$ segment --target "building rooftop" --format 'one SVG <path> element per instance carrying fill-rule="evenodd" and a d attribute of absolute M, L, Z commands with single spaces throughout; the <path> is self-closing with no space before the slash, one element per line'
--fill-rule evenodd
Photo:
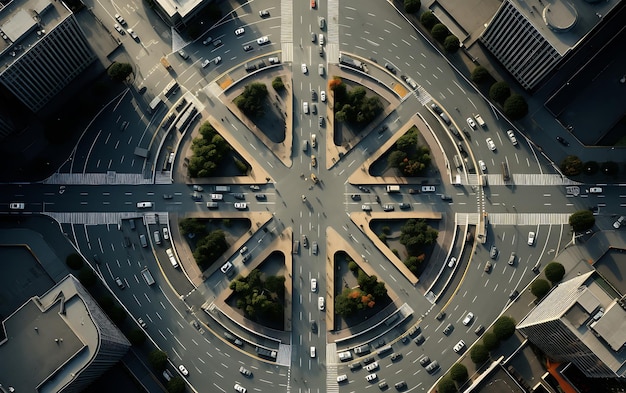
<path fill-rule="evenodd" d="M 593 28 L 601 22 L 603 17 L 619 4 L 619 1 L 553 0 L 507 0 L 518 9 L 544 38 L 555 48 L 558 53 L 562 56 L 577 45 Z"/>
<path fill-rule="evenodd" d="M 44 0 L 13 0 L 0 9 L 0 73 L 39 40 L 71 14 L 71 12 L 62 1 Z"/>
<path fill-rule="evenodd" d="M 7 337 L 0 345 L 0 384 L 6 388 L 13 387 L 15 391 L 28 392 L 56 392 L 69 383 L 92 360 L 98 345 L 98 332 L 82 296 L 84 290 L 73 276 L 69 276 L 41 297 L 33 297 L 2 322 Z"/>
<path fill-rule="evenodd" d="M 202 3 L 202 0 L 158 0 L 158 2 L 162 8 L 168 15 L 171 19 L 175 19 L 172 17 L 178 13 L 183 20 L 197 7 Z"/>

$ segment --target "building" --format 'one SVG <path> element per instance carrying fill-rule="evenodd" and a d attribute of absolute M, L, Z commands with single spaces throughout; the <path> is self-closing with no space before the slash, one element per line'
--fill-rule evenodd
<path fill-rule="evenodd" d="M 517 81 L 527 90 L 535 89 L 544 78 L 556 70 L 559 63 L 576 48 L 582 45 L 586 37 L 603 21 L 603 17 L 617 5 L 620 1 L 574 0 L 504 0 L 481 35 L 481 42 L 502 64 Z"/>
<path fill-rule="evenodd" d="M 588 377 L 593 378 L 626 377 L 626 351 L 624 347 L 626 343 L 626 315 L 624 299 L 618 299 L 618 294 L 612 290 L 610 285 L 594 272 L 590 272 L 560 284 L 555 288 L 517 325 L 517 329 L 551 358 L 560 362 L 570 362 Z"/>
<path fill-rule="evenodd" d="M 155 0 L 155 10 L 161 14 L 164 20 L 172 26 L 176 27 L 185 25 L 191 21 L 203 8 L 212 1 L 192 0 Z"/>
<path fill-rule="evenodd" d="M 81 74 L 96 58 L 96 55 L 90 46 L 74 15 L 62 1 L 50 0 L 13 0 L 0 10 L 0 84 L 34 113 L 40 110 L 77 76 Z"/>
<path fill-rule="evenodd" d="M 33 392 L 80 392 L 120 359 L 130 349 L 130 344 L 123 334 L 109 319 L 86 290 L 74 276 L 70 274 L 41 297 L 33 297 L 2 322 L 6 338 L 0 344 L 0 391 Z"/>

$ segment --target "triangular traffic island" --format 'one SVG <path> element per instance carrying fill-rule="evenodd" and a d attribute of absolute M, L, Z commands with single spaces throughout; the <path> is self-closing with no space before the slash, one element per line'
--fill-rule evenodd
<path fill-rule="evenodd" d="M 249 77 L 243 79 L 232 85 L 224 92 L 223 103 L 248 129 L 258 140 L 245 137 L 251 145 L 258 145 L 259 141 L 263 144 L 287 167 L 292 167 L 292 146 L 293 142 L 292 121 L 293 99 L 292 94 L 291 73 L 281 65 L 272 68 L 257 72 Z M 242 132 L 242 130 L 237 130 L 228 118 L 223 122 L 230 132 Z M 273 83 L 278 77 L 282 82 L 282 88 L 274 88 Z"/>
<path fill-rule="evenodd" d="M 347 269 L 348 264 L 347 259 L 355 261 L 361 270 L 368 276 L 375 276 L 376 273 L 364 256 L 351 258 L 352 255 L 359 255 L 353 247 L 351 242 L 346 239 L 332 227 L 326 227 L 327 250 L 326 267 L 326 288 L 320 288 L 320 296 L 326 297 L 326 325 L 328 330 L 335 333 L 328 336 L 328 340 L 338 340 L 343 338 L 343 335 L 337 335 L 337 332 L 341 331 L 344 326 L 344 322 L 336 313 L 335 309 L 336 295 L 341 293 L 346 284 L 350 287 L 353 280 L 348 278 L 347 274 L 353 274 Z M 397 300 L 398 296 L 389 288 L 387 288 L 387 295 L 389 303 Z M 384 297 L 384 301 L 388 301 Z"/>

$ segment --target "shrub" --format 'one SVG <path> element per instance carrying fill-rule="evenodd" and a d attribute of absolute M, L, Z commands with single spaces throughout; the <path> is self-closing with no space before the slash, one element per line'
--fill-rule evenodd
<path fill-rule="evenodd" d="M 161 372 L 165 369 L 167 362 L 168 357 L 166 352 L 159 350 L 155 350 L 149 353 L 148 360 L 150 364 L 157 372 Z"/>
<path fill-rule="evenodd" d="M 437 386 L 437 391 L 440 393 L 455 393 L 458 391 L 456 387 L 455 383 L 452 379 L 448 377 L 443 377 Z"/>
<path fill-rule="evenodd" d="M 506 316 L 502 316 L 496 320 L 493 327 L 493 331 L 494 335 L 498 338 L 498 340 L 502 341 L 507 339 L 513 335 L 515 331 L 515 326 L 516 324 L 514 319 L 510 317 Z"/>
<path fill-rule="evenodd" d="M 483 344 L 488 351 L 492 351 L 498 347 L 500 343 L 500 342 L 497 336 L 492 332 L 488 332 L 483 335 L 483 336 L 482 340 Z"/>
<path fill-rule="evenodd" d="M 186 386 L 185 382 L 183 378 L 179 376 L 176 376 L 170 380 L 167 384 L 167 389 L 168 393 L 181 393 L 185 392 L 186 388 Z"/>
<path fill-rule="evenodd" d="M 584 166 L 583 164 L 585 174 L 590 175 L 597 173 L 600 167 L 598 163 L 595 161 L 589 161 L 584 163 Z"/>
<path fill-rule="evenodd" d="M 537 279 L 532 283 L 531 288 L 531 292 L 537 299 L 538 300 L 542 299 L 550 290 L 551 287 L 549 282 L 545 280 L 541 279 Z"/>
<path fill-rule="evenodd" d="M 256 82 L 245 86 L 244 91 L 240 96 L 236 97 L 233 101 L 242 112 L 248 116 L 255 117 L 264 115 L 264 103 L 268 95 L 266 84 Z"/>
<path fill-rule="evenodd" d="M 460 47 L 460 42 L 458 38 L 454 35 L 451 34 L 446 37 L 443 44 L 444 48 L 447 52 L 453 53 L 457 52 Z"/>
<path fill-rule="evenodd" d="M 485 82 L 490 79 L 490 75 L 488 71 L 485 67 L 481 66 L 477 66 L 472 70 L 471 77 L 472 81 L 478 84 Z"/>
<path fill-rule="evenodd" d="M 420 17 L 420 21 L 424 27 L 430 30 L 437 24 L 440 22 L 436 16 L 430 11 L 425 11 L 427 12 L 422 13 Z"/>
<path fill-rule="evenodd" d="M 503 108 L 505 115 L 514 120 L 518 120 L 522 118 L 528 114 L 528 105 L 524 98 L 520 95 L 516 94 L 512 94 L 511 96 L 506 99 L 504 103 Z"/>
<path fill-rule="evenodd" d="M 379 236 L 378 234 L 379 239 L 385 244 L 387 244 L 387 235 L 383 233 L 382 232 Z"/>
<path fill-rule="evenodd" d="M 431 30 L 431 34 L 435 40 L 439 42 L 443 42 L 445 39 L 450 33 L 446 26 L 441 23 L 437 23 Z"/>
<path fill-rule="evenodd" d="M 348 264 L 348 269 L 354 273 L 356 273 L 357 272 L 359 268 L 356 262 L 354 261 L 350 261 Z"/>
<path fill-rule="evenodd" d="M 510 87 L 507 83 L 503 81 L 495 82 L 491 87 L 489 91 L 489 95 L 491 99 L 501 104 L 508 98 L 510 97 L 511 93 Z"/>
<path fill-rule="evenodd" d="M 450 377 L 455 381 L 461 383 L 467 381 L 468 377 L 468 371 L 466 367 L 462 364 L 460 363 L 456 363 L 451 367 L 450 372 Z"/>
<path fill-rule="evenodd" d="M 614 175 L 618 173 L 619 169 L 619 167 L 617 163 L 610 161 L 606 162 L 604 162 L 601 166 L 602 172 L 607 175 Z"/>
<path fill-rule="evenodd" d="M 118 82 L 122 82 L 133 72 L 131 64 L 125 63 L 121 63 L 115 62 L 108 68 L 107 72 L 110 78 L 114 81 Z"/>
<path fill-rule="evenodd" d="M 66 259 L 66 263 L 69 268 L 73 270 L 78 270 L 82 268 L 84 264 L 84 262 L 82 258 L 79 254 L 75 253 L 71 253 L 73 254 L 68 255 Z"/>
<path fill-rule="evenodd" d="M 238 158 L 234 158 L 234 163 L 237 168 L 241 174 L 245 174 L 247 173 L 249 169 L 248 165 L 239 159 Z"/>
<path fill-rule="evenodd" d="M 276 77 L 272 82 L 272 87 L 278 92 L 279 92 L 285 89 L 285 87 L 281 77 Z"/>
<path fill-rule="evenodd" d="M 382 232 L 386 234 L 387 235 L 389 235 L 391 232 L 391 230 L 389 226 L 383 226 L 382 228 Z"/>
<path fill-rule="evenodd" d="M 583 164 L 579 157 L 573 155 L 569 155 L 562 161 L 560 167 L 564 175 L 569 176 L 575 176 L 581 173 L 583 169 Z"/>
<path fill-rule="evenodd" d="M 142 330 L 138 329 L 134 329 L 129 332 L 127 336 L 132 345 L 137 346 L 141 346 L 146 340 L 146 336 L 144 332 Z"/>
<path fill-rule="evenodd" d="M 473 363 L 477 365 L 481 365 L 486 362 L 489 358 L 489 353 L 485 347 L 481 344 L 476 344 L 478 345 L 474 345 L 470 351 L 470 357 Z"/>
<path fill-rule="evenodd" d="M 421 1 L 419 0 L 404 0 L 404 6 L 405 12 L 412 14 L 412 13 L 416 13 L 420 9 L 421 5 Z"/>
<path fill-rule="evenodd" d="M 573 231 L 578 232 L 587 230 L 593 227 L 595 223 L 595 218 L 592 212 L 588 210 L 579 210 L 571 215 L 569 218 L 569 223 Z"/>
<path fill-rule="evenodd" d="M 546 277 L 553 285 L 561 281 L 565 273 L 565 270 L 563 265 L 557 262 L 551 262 L 544 268 L 544 273 Z"/>

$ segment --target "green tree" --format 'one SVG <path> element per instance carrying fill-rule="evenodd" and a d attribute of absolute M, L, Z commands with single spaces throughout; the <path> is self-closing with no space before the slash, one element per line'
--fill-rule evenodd
<path fill-rule="evenodd" d="M 398 168 L 403 161 L 407 158 L 407 153 L 403 151 L 399 150 L 394 150 L 396 151 L 391 152 L 388 157 L 387 160 L 387 165 L 390 167 L 394 168 Z"/>
<path fill-rule="evenodd" d="M 489 80 L 490 76 L 489 72 L 485 67 L 481 66 L 477 66 L 472 70 L 471 77 L 472 81 L 478 84 L 480 84 Z"/>
<path fill-rule="evenodd" d="M 456 363 L 451 367 L 450 372 L 450 377 L 455 381 L 461 383 L 467 381 L 468 377 L 468 372 L 467 367 L 460 363 Z"/>
<path fill-rule="evenodd" d="M 88 288 L 94 286 L 97 282 L 97 278 L 92 269 L 86 266 L 83 266 L 80 270 L 78 276 L 78 278 L 82 285 Z"/>
<path fill-rule="evenodd" d="M 263 281 L 261 271 L 257 269 L 253 269 L 246 277 L 239 276 L 230 283 L 229 287 L 238 295 L 237 300 L 237 307 L 243 310 L 246 315 L 252 319 L 256 319 L 260 316 L 267 318 L 280 318 L 282 315 L 284 295 L 284 277 L 271 278 L 268 288 L 267 279 Z M 271 292 L 277 293 L 275 298 Z"/>
<path fill-rule="evenodd" d="M 257 117 L 264 114 L 264 104 L 268 94 L 266 84 L 256 82 L 245 86 L 244 91 L 240 96 L 236 97 L 233 101 L 242 112 L 248 116 L 253 117 Z"/>
<path fill-rule="evenodd" d="M 272 87 L 278 92 L 279 92 L 285 89 L 284 83 L 283 82 L 280 76 L 277 76 L 272 82 Z"/>
<path fill-rule="evenodd" d="M 444 48 L 447 52 L 452 53 L 454 53 L 458 51 L 460 47 L 460 43 L 459 38 L 454 35 L 450 34 L 445 39 L 443 43 Z"/>
<path fill-rule="evenodd" d="M 498 337 L 492 332 L 488 332 L 483 335 L 482 340 L 483 344 L 488 351 L 492 351 L 498 347 L 500 343 Z"/>
<path fill-rule="evenodd" d="M 595 161 L 588 161 L 583 164 L 585 174 L 590 175 L 597 173 L 600 168 L 599 164 Z"/>
<path fill-rule="evenodd" d="M 193 138 L 191 149 L 193 154 L 188 165 L 188 172 L 191 177 L 207 177 L 212 175 L 216 170 L 226 155 L 231 149 L 230 145 L 216 131 L 209 122 L 204 122 L 199 128 L 200 137 Z"/>
<path fill-rule="evenodd" d="M 226 239 L 224 231 L 218 229 L 211 232 L 206 236 L 198 240 L 196 244 L 196 248 L 193 253 L 195 259 L 198 264 L 199 265 L 204 268 L 208 267 L 228 249 L 229 245 Z"/>
<path fill-rule="evenodd" d="M 560 167 L 564 175 L 569 176 L 575 176 L 581 173 L 583 169 L 583 164 L 579 157 L 573 155 L 569 155 L 562 161 Z"/>
<path fill-rule="evenodd" d="M 147 337 L 143 331 L 137 328 L 136 329 L 132 329 L 127 335 L 128 339 L 134 347 L 135 346 L 141 346 L 145 342 Z"/>
<path fill-rule="evenodd" d="M 168 393 L 181 393 L 185 392 L 186 387 L 185 382 L 182 377 L 178 376 L 173 377 L 167 384 L 167 389 Z"/>
<path fill-rule="evenodd" d="M 448 377 L 443 377 L 440 381 L 437 386 L 437 392 L 440 393 L 455 393 L 458 391 L 455 383 L 452 379 Z"/>
<path fill-rule="evenodd" d="M 606 161 L 608 162 L 604 162 L 601 166 L 602 173 L 606 175 L 615 175 L 619 172 L 619 168 L 618 164 L 612 161 Z"/>
<path fill-rule="evenodd" d="M 512 336 L 515 332 L 515 326 L 516 324 L 514 319 L 508 316 L 501 316 L 495 321 L 493 328 L 493 332 L 497 338 L 501 341 L 505 340 Z"/>
<path fill-rule="evenodd" d="M 159 350 L 154 350 L 149 353 L 148 360 L 150 364 L 156 372 L 161 372 L 165 369 L 167 362 L 168 357 L 166 352 Z"/>
<path fill-rule="evenodd" d="M 132 67 L 129 63 L 124 63 L 114 62 L 109 68 L 107 72 L 109 76 L 112 80 L 117 82 L 121 82 L 125 81 L 132 72 Z"/>
<path fill-rule="evenodd" d="M 429 30 L 431 30 L 436 24 L 440 22 L 436 16 L 430 11 L 425 11 L 427 12 L 422 13 L 420 17 L 420 21 L 425 28 Z"/>
<path fill-rule="evenodd" d="M 348 269 L 354 273 L 358 273 L 356 272 L 360 269 L 355 261 L 350 261 L 348 264 Z"/>
<path fill-rule="evenodd" d="M 201 237 L 206 235 L 207 231 L 206 224 L 198 219 L 194 218 L 186 218 L 179 221 L 179 225 L 181 232 L 184 236 L 191 234 Z"/>
<path fill-rule="evenodd" d="M 404 0 L 404 6 L 405 12 L 410 14 L 418 12 L 421 6 L 421 1 L 419 0 Z"/>
<path fill-rule="evenodd" d="M 450 33 L 448 29 L 444 24 L 440 23 L 437 23 L 431 30 L 431 34 L 435 40 L 439 42 L 443 42 L 445 39 Z"/>
<path fill-rule="evenodd" d="M 84 264 L 83 258 L 78 254 L 76 253 L 72 253 L 66 257 L 66 264 L 70 269 L 74 270 L 78 270 L 82 268 Z"/>
<path fill-rule="evenodd" d="M 501 104 L 508 98 L 510 97 L 511 93 L 510 87 L 507 83 L 503 81 L 499 81 L 494 83 L 490 88 L 489 93 L 490 98 L 495 101 Z"/>
<path fill-rule="evenodd" d="M 279 296 L 279 298 L 284 298 L 285 280 L 285 276 L 268 276 L 265 281 L 265 288 Z"/>
<path fill-rule="evenodd" d="M 544 269 L 544 273 L 547 279 L 554 285 L 561 281 L 564 276 L 565 272 L 564 266 L 560 263 L 553 261 L 548 264 Z"/>
<path fill-rule="evenodd" d="M 517 94 L 513 94 L 507 98 L 503 105 L 504 114 L 513 120 L 518 120 L 524 117 L 528 114 L 528 105 L 525 99 L 521 95 Z"/>
<path fill-rule="evenodd" d="M 417 275 L 421 266 L 421 265 L 425 259 L 425 256 L 426 255 L 422 254 L 418 256 L 412 256 L 414 255 L 409 256 L 404 262 L 404 263 L 411 272 Z"/>
<path fill-rule="evenodd" d="M 486 362 L 489 358 L 489 353 L 485 347 L 481 344 L 475 344 L 470 351 L 470 357 L 473 363 L 477 365 L 481 365 Z"/>
<path fill-rule="evenodd" d="M 569 223 L 572 228 L 573 232 L 579 232 L 587 230 L 592 228 L 595 224 L 595 218 L 590 210 L 579 210 L 571 215 L 569 218 Z"/>
<path fill-rule="evenodd" d="M 438 232 L 427 224 L 426 220 L 422 219 L 410 219 L 401 227 L 400 243 L 406 247 L 410 254 L 415 254 L 423 247 L 432 245 L 436 240 L 438 236 Z"/>
<path fill-rule="evenodd" d="M 531 293 L 539 300 L 541 299 L 550 291 L 551 287 L 549 282 L 545 280 L 541 279 L 537 279 L 532 283 L 531 288 Z"/>

